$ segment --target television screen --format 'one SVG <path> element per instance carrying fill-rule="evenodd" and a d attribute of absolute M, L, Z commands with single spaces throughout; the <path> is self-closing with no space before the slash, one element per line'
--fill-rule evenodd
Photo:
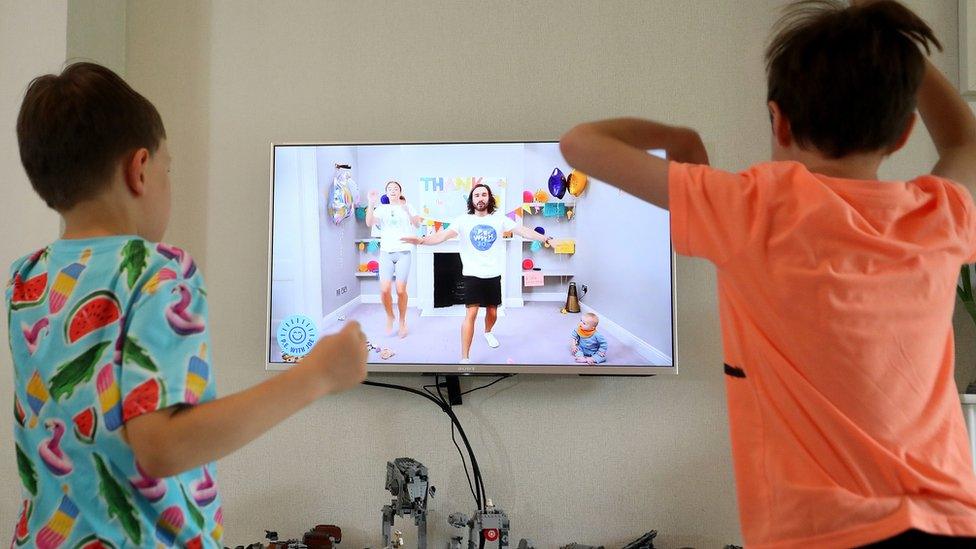
<path fill-rule="evenodd" d="M 370 372 L 424 372 L 642 374 L 676 372 L 673 261 L 667 212 L 570 168 L 555 142 L 507 142 L 503 143 L 293 144 L 272 146 L 268 303 L 267 368 L 281 369 L 298 360 L 323 336 L 339 330 L 345 321 L 358 320 L 368 339 Z"/>

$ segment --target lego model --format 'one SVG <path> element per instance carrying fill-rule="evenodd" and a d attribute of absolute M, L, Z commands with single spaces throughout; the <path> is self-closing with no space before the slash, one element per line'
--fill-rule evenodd
<path fill-rule="evenodd" d="M 427 545 L 426 521 L 427 517 L 427 504 L 428 494 L 434 493 L 434 487 L 429 487 L 428 470 L 423 464 L 411 458 L 398 458 L 387 464 L 386 488 L 394 497 L 390 505 L 384 505 L 382 512 L 382 530 L 384 547 L 390 547 L 393 540 L 391 534 L 394 523 L 396 517 L 412 516 L 418 529 L 418 549 L 426 549 Z"/>
<path fill-rule="evenodd" d="M 484 510 L 479 510 L 469 519 L 464 515 L 460 513 L 451 514 L 448 519 L 449 524 L 457 528 L 468 527 L 468 549 L 479 549 L 479 547 L 488 547 L 487 543 L 497 543 L 497 548 L 509 547 L 509 534 L 510 522 L 504 511 L 495 507 L 490 499 L 488 499 Z M 461 549 L 461 536 L 453 536 L 451 542 L 451 549 Z M 480 536 L 483 536 L 486 543 L 484 546 L 480 545 Z"/>

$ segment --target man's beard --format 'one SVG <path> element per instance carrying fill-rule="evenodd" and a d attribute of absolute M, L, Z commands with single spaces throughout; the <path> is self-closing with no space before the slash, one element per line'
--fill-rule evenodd
<path fill-rule="evenodd" d="M 487 202 L 478 202 L 476 203 L 475 204 L 475 209 L 478 211 L 483 211 L 487 210 Z"/>

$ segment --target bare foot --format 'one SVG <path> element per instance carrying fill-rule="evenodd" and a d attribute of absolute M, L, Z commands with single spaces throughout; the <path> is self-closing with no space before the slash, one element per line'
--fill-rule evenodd
<path fill-rule="evenodd" d="M 394 330 L 394 321 L 393 317 L 387 317 L 385 332 L 387 336 L 389 336 L 393 334 Z"/>
<path fill-rule="evenodd" d="M 405 338 L 408 334 L 408 329 L 406 324 L 405 323 L 401 323 L 399 327 L 398 334 L 401 339 Z"/>

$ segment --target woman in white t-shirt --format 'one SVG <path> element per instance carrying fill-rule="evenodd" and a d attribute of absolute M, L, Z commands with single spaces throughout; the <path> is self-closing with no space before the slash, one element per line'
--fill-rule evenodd
<path fill-rule="evenodd" d="M 392 300 L 392 283 L 395 278 L 399 316 L 399 337 L 406 337 L 407 333 L 406 315 L 408 302 L 407 287 L 414 245 L 402 241 L 402 237 L 415 235 L 415 229 L 419 226 L 421 219 L 408 203 L 402 193 L 402 186 L 396 181 L 388 181 L 385 191 L 390 203 L 375 205 L 379 200 L 379 193 L 374 190 L 369 192 L 366 214 L 366 222 L 368 226 L 378 228 L 380 232 L 379 276 L 382 302 L 387 314 L 386 333 L 392 335 L 394 318 Z"/>

